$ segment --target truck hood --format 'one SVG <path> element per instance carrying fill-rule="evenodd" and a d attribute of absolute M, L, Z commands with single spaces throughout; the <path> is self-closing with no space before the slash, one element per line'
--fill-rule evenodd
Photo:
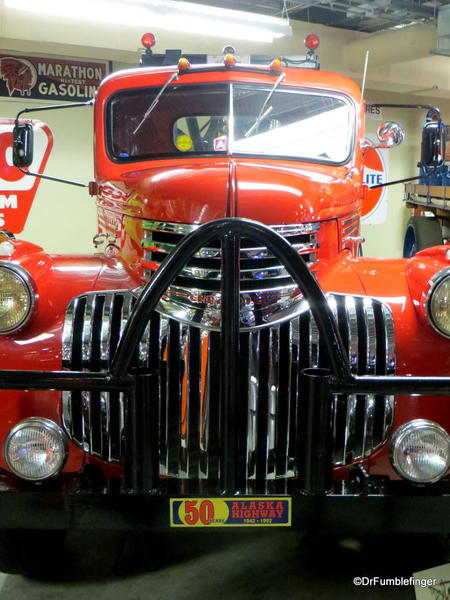
<path fill-rule="evenodd" d="M 234 216 L 255 219 L 267 224 L 317 221 L 334 217 L 340 206 L 344 209 L 357 200 L 358 173 L 349 174 L 349 168 L 325 165 L 288 162 L 282 163 L 277 162 L 228 159 L 220 160 L 209 160 L 191 162 L 165 161 L 165 165 L 139 171 L 126 172 L 122 176 L 128 199 L 124 208 L 125 214 L 136 217 L 173 222 L 202 223 L 228 216 Z"/>

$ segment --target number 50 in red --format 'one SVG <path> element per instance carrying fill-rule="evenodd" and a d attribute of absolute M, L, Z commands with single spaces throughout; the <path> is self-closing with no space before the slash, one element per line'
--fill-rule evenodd
<path fill-rule="evenodd" d="M 194 526 L 200 521 L 201 524 L 206 526 L 210 525 L 214 518 L 214 508 L 213 503 L 209 500 L 202 500 L 199 505 L 197 500 L 190 501 L 185 501 L 184 503 L 185 515 L 184 520 L 187 525 Z"/>

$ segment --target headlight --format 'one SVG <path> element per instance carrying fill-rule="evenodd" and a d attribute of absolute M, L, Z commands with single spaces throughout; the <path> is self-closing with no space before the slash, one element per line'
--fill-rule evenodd
<path fill-rule="evenodd" d="M 445 268 L 434 275 L 431 281 L 431 287 L 428 294 L 426 305 L 428 318 L 434 329 L 444 336 L 450 338 L 450 268 Z"/>
<path fill-rule="evenodd" d="M 16 265 L 8 263 L 0 263 L 0 334 L 4 334 L 14 332 L 23 326 L 27 321 L 31 315 L 35 300 L 34 285 L 28 273 L 22 268 Z"/>
<path fill-rule="evenodd" d="M 13 473 L 24 479 L 35 481 L 45 479 L 57 474 L 64 465 L 67 455 L 67 439 L 61 428 L 51 420 L 43 418 L 33 417 L 22 421 L 9 432 L 4 444 L 4 456 L 6 463 Z"/>
<path fill-rule="evenodd" d="M 432 483 L 437 481 L 445 475 L 450 465 L 450 435 L 439 425 L 432 421 L 419 419 L 403 424 L 395 433 L 391 442 L 391 459 L 394 467 L 401 477 L 416 483 Z"/>

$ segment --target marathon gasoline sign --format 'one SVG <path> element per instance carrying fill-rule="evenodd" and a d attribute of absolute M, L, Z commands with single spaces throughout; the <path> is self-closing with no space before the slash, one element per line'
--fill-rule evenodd
<path fill-rule="evenodd" d="M 93 97 L 101 81 L 107 75 L 107 62 L 88 62 L 64 59 L 0 54 L 0 96 L 67 101 L 86 101 Z"/>
<path fill-rule="evenodd" d="M 12 158 L 13 129 L 14 123 L 13 119 L 0 118 L 0 229 L 6 229 L 14 233 L 19 233 L 23 230 L 40 182 L 40 178 L 26 175 L 13 165 Z M 34 140 L 34 157 L 29 169 L 33 172 L 42 174 L 51 151 L 53 143 L 52 133 L 48 126 L 40 121 L 33 120 Z"/>

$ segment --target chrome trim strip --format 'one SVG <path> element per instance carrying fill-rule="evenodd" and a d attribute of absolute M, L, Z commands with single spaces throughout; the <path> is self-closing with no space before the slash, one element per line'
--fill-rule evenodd
<path fill-rule="evenodd" d="M 359 362 L 359 345 L 358 322 L 355 299 L 353 296 L 345 296 L 345 305 L 346 319 L 348 330 L 348 352 L 351 371 L 355 374 L 358 372 Z M 355 438 L 356 422 L 356 414 L 357 400 L 356 395 L 349 395 L 347 398 L 346 423 L 344 437 L 344 441 L 342 449 L 342 464 L 347 464 L 348 461 L 353 459 L 351 448 Z"/>
<path fill-rule="evenodd" d="M 145 230 L 150 231 L 167 232 L 180 234 L 185 235 L 192 232 L 196 230 L 200 226 L 197 224 L 191 224 L 171 222 L 163 222 L 147 220 L 142 220 L 142 228 Z"/>
<path fill-rule="evenodd" d="M 102 313 L 102 318 L 100 332 L 100 355 L 102 364 L 106 366 L 111 359 L 110 351 L 111 329 L 111 324 L 114 300 L 114 293 L 105 293 L 105 298 Z"/>
<path fill-rule="evenodd" d="M 346 237 L 350 237 L 353 236 L 358 233 L 359 227 L 356 225 L 352 225 L 345 228 L 342 231 L 342 235 Z"/>
<path fill-rule="evenodd" d="M 247 479 L 252 480 L 256 479 L 256 461 L 257 439 L 258 409 L 259 381 L 258 359 L 260 347 L 260 333 L 257 331 L 249 333 L 249 367 L 248 390 L 248 414 L 247 437 Z"/>
<path fill-rule="evenodd" d="M 120 333 L 120 337 L 122 337 L 124 329 L 129 318 L 131 314 L 134 298 L 131 293 L 127 293 L 124 297 L 123 304 L 121 311 Z"/>
<path fill-rule="evenodd" d="M 345 442 L 343 446 L 343 464 L 348 464 L 356 459 L 352 447 L 355 440 L 356 426 L 356 421 L 357 395 L 349 395 L 347 401 L 346 425 L 345 432 Z"/>
<path fill-rule="evenodd" d="M 396 365 L 395 336 L 393 317 L 391 309 L 383 303 L 381 306 L 384 324 L 385 334 L 385 368 L 386 374 L 394 374 Z M 390 395 L 384 397 L 384 421 L 383 425 L 384 439 L 387 439 L 388 434 L 392 426 L 394 415 L 395 396 Z"/>
<path fill-rule="evenodd" d="M 376 366 L 376 356 L 377 352 L 376 341 L 376 334 L 375 317 L 373 307 L 373 303 L 371 298 L 363 298 L 363 306 L 367 345 L 367 361 L 366 366 L 367 370 L 367 374 L 375 374 Z"/>
<path fill-rule="evenodd" d="M 365 397 L 365 418 L 363 440 L 362 448 L 361 452 L 362 456 L 366 457 L 370 455 L 373 451 L 373 431 L 374 423 L 375 401 L 375 395 L 370 394 Z"/>
<path fill-rule="evenodd" d="M 122 443 L 124 438 L 125 424 L 125 394 L 120 391 L 118 400 L 119 402 L 119 445 L 120 443 L 119 452 L 119 456 L 122 456 Z"/>
<path fill-rule="evenodd" d="M 180 442 L 179 467 L 178 471 L 180 477 L 187 478 L 189 473 L 189 455 L 188 451 L 189 445 L 189 416 L 190 412 L 189 393 L 189 388 L 188 367 L 189 363 L 188 348 L 190 334 L 189 327 L 181 324 L 180 327 L 179 344 L 180 352 L 180 363 L 182 366 L 179 373 L 179 386 L 180 408 L 179 425 L 180 423 L 179 438 Z M 183 435 L 183 427 L 185 431 Z M 186 386 L 184 383 L 186 380 Z"/>
<path fill-rule="evenodd" d="M 64 324 L 63 328 L 62 341 L 62 358 L 63 364 L 70 363 L 72 356 L 72 349 L 74 330 L 74 320 L 76 309 L 80 300 L 79 298 L 75 298 L 74 301 L 69 304 L 66 312 Z"/>
<path fill-rule="evenodd" d="M 206 292 L 212 294 L 218 294 L 218 292 L 206 287 L 207 280 L 196 280 L 196 283 L 200 284 L 205 282 L 205 287 L 200 287 L 197 285 L 192 288 L 188 288 L 183 286 L 177 285 L 171 286 L 170 291 L 173 294 L 177 294 L 185 297 L 194 296 L 201 293 Z M 251 293 L 268 292 L 280 292 L 297 289 L 297 287 L 294 283 L 291 285 L 279 286 L 268 288 L 257 286 L 259 287 L 252 288 Z M 259 280 L 255 280 L 255 284 L 257 284 Z M 163 296 L 163 298 L 169 297 L 171 296 Z"/>
<path fill-rule="evenodd" d="M 72 427 L 73 423 L 72 404 L 72 393 L 68 391 L 62 391 L 62 420 L 64 428 L 72 437 L 73 434 Z"/>
<path fill-rule="evenodd" d="M 359 215 L 360 214 L 356 213 L 355 214 L 348 218 L 342 221 L 342 226 L 345 227 L 349 226 L 351 224 L 356 224 L 359 220 Z"/>
<path fill-rule="evenodd" d="M 84 312 L 83 326 L 81 347 L 82 351 L 82 359 L 83 369 L 89 365 L 91 360 L 92 340 L 93 328 L 92 324 L 97 295 L 93 294 L 87 297 Z"/>
<path fill-rule="evenodd" d="M 392 312 L 388 305 L 382 303 L 381 307 L 384 320 L 384 324 L 386 340 L 385 357 L 386 355 L 386 374 L 391 374 L 395 373 L 396 361 L 396 351 L 394 322 Z"/>
<path fill-rule="evenodd" d="M 267 435 L 266 477 L 266 479 L 275 479 L 276 475 L 276 423 L 278 410 L 279 392 L 278 377 L 279 379 L 279 356 L 280 330 L 278 325 L 270 329 L 269 338 L 269 354 L 270 358 L 268 380 L 268 412 Z"/>
<path fill-rule="evenodd" d="M 359 215 L 358 213 L 354 213 L 353 215 L 342 221 L 343 226 L 346 226 L 358 220 L 359 219 Z"/>
<path fill-rule="evenodd" d="M 194 231 L 201 225 L 195 224 L 171 222 L 165 222 L 146 220 L 142 220 L 142 228 L 147 231 L 167 232 L 185 235 Z M 320 231 L 320 222 L 311 222 L 313 223 L 287 224 L 278 224 L 270 225 L 268 226 L 282 235 L 296 235 Z"/>
<path fill-rule="evenodd" d="M 99 392 L 100 412 L 101 434 L 101 456 L 107 456 L 109 461 L 111 461 L 112 455 L 112 438 L 110 428 L 110 394 L 107 392 Z"/>
<path fill-rule="evenodd" d="M 319 331 L 315 321 L 311 313 L 310 312 L 309 327 L 309 365 L 312 369 L 319 366 Z"/>
<path fill-rule="evenodd" d="M 358 327 L 356 309 L 355 300 L 353 296 L 345 296 L 345 302 L 346 318 L 348 326 L 348 352 L 351 371 L 356 374 L 358 370 Z"/>
<path fill-rule="evenodd" d="M 146 259 L 158 264 L 163 261 L 156 260 L 152 257 L 147 255 L 149 252 L 154 251 L 165 254 L 169 254 L 177 245 L 177 243 L 160 242 L 144 238 L 141 244 L 145 251 Z M 249 260 L 257 260 L 261 258 L 275 258 L 273 254 L 265 247 L 246 247 L 240 249 L 241 258 Z M 220 249 L 208 247 L 202 247 L 199 251 L 194 254 L 194 258 L 215 259 L 220 260 L 221 253 Z M 294 249 L 300 254 L 306 254 L 321 247 L 318 241 L 310 241 L 310 242 L 291 244 Z M 258 252 L 258 256 L 249 256 L 249 254 Z M 289 241 L 289 236 L 284 237 Z"/>
<path fill-rule="evenodd" d="M 82 422 L 82 446 L 84 451 L 88 452 L 92 451 L 91 420 L 91 393 L 87 391 L 81 391 L 81 409 L 83 417 Z"/>

